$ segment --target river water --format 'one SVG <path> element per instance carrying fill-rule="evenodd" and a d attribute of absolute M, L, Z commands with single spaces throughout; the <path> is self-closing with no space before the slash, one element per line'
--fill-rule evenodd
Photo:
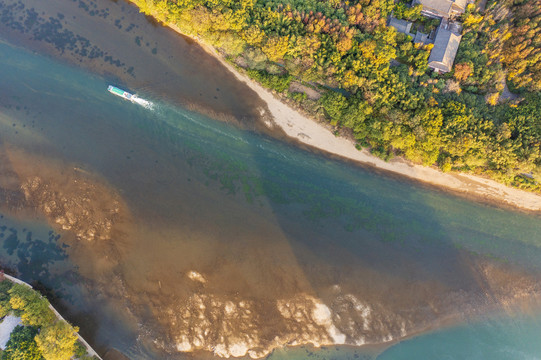
<path fill-rule="evenodd" d="M 182 357 L 180 350 L 194 350 L 197 358 L 244 354 L 263 356 L 281 345 L 326 344 L 391 344 L 407 336 L 445 326 L 443 330 L 396 344 L 379 356 L 384 360 L 417 357 L 480 358 L 485 351 L 500 359 L 531 358 L 539 354 L 535 334 L 541 334 L 535 303 L 539 291 L 541 228 L 538 216 L 468 201 L 411 182 L 304 151 L 256 131 L 257 116 L 265 106 L 192 43 L 177 44 L 179 68 L 206 71 L 192 82 L 168 82 L 165 91 L 151 81 L 154 72 L 157 79 L 176 68 L 172 61 L 144 62 L 164 53 L 172 34 L 150 24 L 122 2 L 65 2 L 49 2 L 39 10 L 37 2 L 20 3 L 2 2 L 3 19 L 11 19 L 0 44 L 0 172 L 2 263 L 45 291 L 99 351 L 114 359 L 113 348 L 134 359 Z M 120 32 L 116 24 L 134 24 L 132 31 L 148 26 L 143 35 L 159 44 L 156 55 L 151 49 L 132 65 L 127 62 L 141 51 L 136 41 L 118 55 L 122 66 L 111 65 L 104 57 L 78 58 L 70 47 L 50 48 L 51 41 L 32 39 L 23 29 L 42 29 L 47 10 L 70 31 L 78 30 L 70 18 L 107 20 Z M 270 358 L 369 358 L 383 349 L 327 346 L 319 350 L 303 347 L 274 351 Z M 105 88 L 113 81 L 156 103 L 152 111 L 110 95 Z M 102 50 L 111 39 L 87 30 L 90 43 Z M 90 15 L 92 4 L 112 15 L 105 17 Z M 34 23 L 24 17 L 37 13 Z"/>

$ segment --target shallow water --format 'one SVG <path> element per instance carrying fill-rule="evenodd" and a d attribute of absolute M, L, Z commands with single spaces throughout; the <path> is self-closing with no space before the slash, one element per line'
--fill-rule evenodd
<path fill-rule="evenodd" d="M 153 92 L 162 98 L 187 108 L 200 110 L 214 117 L 251 128 L 258 127 L 258 118 L 265 105 L 254 92 L 235 79 L 234 75 L 219 66 L 219 62 L 206 54 L 202 48 L 191 40 L 180 36 L 169 29 L 150 21 L 138 12 L 137 8 L 124 1 L 98 0 L 50 0 L 45 2 L 38 0 L 0 0 L 0 32 L 12 42 L 40 52 L 53 55 L 68 63 L 88 69 L 96 73 L 104 75 L 115 84 Z"/>
<path fill-rule="evenodd" d="M 502 316 L 495 317 L 484 321 L 437 332 L 404 342 L 387 350 L 376 359 L 381 360 L 394 360 L 418 358 L 435 359 L 463 359 L 474 360 L 478 359 L 511 360 L 526 360 L 541 359 L 541 344 L 538 339 L 541 332 L 541 317 L 537 314 L 522 315 L 518 314 L 512 317 Z"/>
<path fill-rule="evenodd" d="M 334 359 L 338 360 L 355 359 L 396 360 L 423 359 L 468 360 L 483 360 L 487 359 L 502 360 L 530 360 L 541 359 L 541 345 L 538 338 L 541 333 L 541 315 L 533 313 L 525 314 L 516 313 L 512 314 L 492 316 L 481 321 L 472 321 L 463 325 L 436 331 L 398 343 L 377 355 L 371 352 L 342 347 L 327 347 L 317 350 L 305 348 L 277 350 L 267 358 L 273 360 L 322 359 Z"/>
<path fill-rule="evenodd" d="M 206 349 L 241 343 L 270 348 L 276 335 L 283 344 L 333 341 L 329 323 L 322 324 L 314 317 L 315 301 L 328 306 L 332 325 L 349 344 L 380 343 L 444 323 L 448 318 L 475 317 L 489 308 L 501 312 L 516 299 L 538 294 L 541 244 L 539 217 L 471 202 L 423 186 L 309 153 L 259 134 L 216 121 L 173 104 L 157 92 L 140 90 L 137 94 L 156 103 L 154 112 L 111 95 L 105 90 L 111 78 L 94 75 L 6 43 L 0 43 L 0 138 L 2 206 L 6 222 L 5 237 L 17 230 L 19 241 L 2 241 L 2 260 L 28 281 L 40 281 L 101 353 L 115 347 L 135 359 L 176 357 L 175 346 L 185 338 L 195 347 Z M 301 349 L 273 353 L 272 357 L 362 357 L 357 351 L 331 348 L 321 351 Z M 293 309 L 300 317 L 287 317 L 284 308 Z M 200 274 L 204 282 L 190 276 L 192 270 Z M 204 341 L 198 340 L 197 330 L 207 334 Z M 72 220 L 80 209 L 87 215 Z"/>

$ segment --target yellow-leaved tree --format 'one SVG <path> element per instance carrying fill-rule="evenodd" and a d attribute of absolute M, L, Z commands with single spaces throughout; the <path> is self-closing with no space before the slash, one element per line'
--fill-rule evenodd
<path fill-rule="evenodd" d="M 14 284 L 9 291 L 10 296 L 10 300 L 9 300 L 11 308 L 21 312 L 21 320 L 24 325 L 35 326 L 44 326 L 48 325 L 54 321 L 55 317 L 54 313 L 50 310 L 48 301 L 30 288 L 24 285 L 18 284 Z"/>
<path fill-rule="evenodd" d="M 284 56 L 285 56 L 289 49 L 289 41 L 288 37 L 282 36 L 280 37 L 276 36 L 272 36 L 267 39 L 265 44 L 262 49 L 263 51 L 271 61 L 277 61 L 282 60 Z"/>
<path fill-rule="evenodd" d="M 72 326 L 63 320 L 59 320 L 51 325 L 41 329 L 39 334 L 34 338 L 45 360 L 69 360 L 74 355 L 76 347 L 78 327 L 72 327 Z"/>

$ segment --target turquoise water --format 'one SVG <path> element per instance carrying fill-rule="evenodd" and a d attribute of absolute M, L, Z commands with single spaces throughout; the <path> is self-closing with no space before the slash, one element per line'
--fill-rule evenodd
<path fill-rule="evenodd" d="M 541 319 L 539 315 L 531 314 L 531 316 L 519 315 L 512 317 L 496 317 L 485 321 L 425 335 L 399 344 L 389 349 L 376 358 L 380 360 L 425 359 L 468 360 L 481 360 L 485 359 L 500 360 L 528 360 L 541 359 L 541 343 L 539 339 L 541 335 Z"/>
<path fill-rule="evenodd" d="M 0 47 L 0 139 L 2 143 L 63 161 L 100 176 L 121 193 L 137 223 L 172 227 L 178 235 L 162 241 L 157 231 L 154 250 L 158 255 L 154 262 L 119 264 L 117 271 L 128 279 L 133 272 L 153 272 L 170 251 L 178 255 L 172 265 L 180 272 L 195 266 L 190 258 L 195 257 L 202 271 L 233 272 L 240 282 L 233 280 L 223 292 L 237 291 L 252 297 L 273 298 L 300 288 L 320 295 L 336 283 L 356 295 L 386 305 L 381 321 L 390 321 L 389 308 L 405 315 L 430 301 L 445 305 L 445 294 L 435 292 L 420 296 L 411 285 L 424 281 L 454 291 L 463 289 L 467 295 L 456 306 L 478 299 L 482 304 L 486 284 L 479 279 L 474 266 L 479 258 L 501 265 L 538 274 L 541 269 L 541 226 L 539 217 L 467 201 L 420 185 L 310 153 L 253 132 L 244 131 L 172 105 L 150 94 L 138 94 L 156 102 L 156 111 L 150 111 L 110 95 L 106 90 L 108 79 L 90 74 L 45 57 L 2 43 Z M 45 229 L 42 221 L 34 233 L 45 244 L 34 252 L 24 241 L 3 243 L 2 258 L 18 269 L 26 280 L 40 279 L 48 288 L 56 290 L 70 312 L 94 319 L 92 339 L 101 349 L 117 347 L 134 358 L 153 358 L 135 339 L 149 329 L 113 324 L 109 314 L 118 310 L 113 299 L 101 298 L 103 308 L 98 309 L 82 300 L 102 278 L 82 279 L 78 273 L 79 264 L 73 263 L 57 234 Z M 505 319 L 497 318 L 427 335 L 398 344 L 380 355 L 380 359 L 464 359 L 532 359 L 538 354 L 541 331 L 538 317 L 517 316 Z M 273 354 L 270 358 L 358 358 L 364 355 L 355 351 L 334 348 L 321 351 L 298 350 Z M 190 231 L 198 233 L 192 253 L 186 254 L 184 244 L 191 241 L 181 236 Z M 134 236 L 128 245 L 135 254 L 150 239 Z M 246 218 L 263 223 L 271 235 L 281 232 L 278 240 L 246 222 Z M 11 222 L 5 225 L 21 234 L 32 224 Z M 424 320 L 423 309 L 411 319 L 421 322 L 438 319 L 431 313 Z M 26 266 L 32 257 L 39 258 L 44 271 Z M 257 251 L 275 244 L 287 248 L 287 252 Z M 380 284 L 390 279 L 403 293 L 396 293 Z M 302 276 L 307 285 L 290 285 L 289 280 Z M 239 275 L 238 268 L 249 269 L 250 275 Z M 17 256 L 18 250 L 30 251 L 28 257 Z M 277 263 L 292 273 L 275 269 Z M 50 272 L 58 275 L 55 280 L 48 280 Z M 254 264 L 244 261 L 253 256 Z M 370 280 L 362 275 L 370 271 Z M 44 248 L 55 251 L 37 251 Z"/>
<path fill-rule="evenodd" d="M 452 360 L 534 360 L 541 359 L 541 343 L 539 339 L 541 332 L 541 316 L 537 314 L 516 314 L 512 316 L 495 316 L 482 321 L 472 322 L 466 325 L 440 330 L 405 341 L 395 345 L 377 355 L 349 348 L 333 347 L 327 347 L 323 350 L 317 350 L 303 348 L 277 351 L 268 359 L 277 360 L 318 359 L 366 359 L 387 360 L 433 359 Z"/>

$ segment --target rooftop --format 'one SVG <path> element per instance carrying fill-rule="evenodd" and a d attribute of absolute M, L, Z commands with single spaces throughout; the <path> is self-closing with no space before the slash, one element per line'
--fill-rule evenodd
<path fill-rule="evenodd" d="M 412 26 L 412 23 L 405 20 L 400 20 L 393 17 L 391 17 L 388 25 L 393 27 L 399 32 L 407 34 L 409 33 Z"/>
<path fill-rule="evenodd" d="M 460 13 L 464 12 L 468 0 L 414 0 L 414 3 L 420 4 L 423 6 L 423 10 L 443 17 L 449 17 L 452 11 L 456 11 Z"/>
<path fill-rule="evenodd" d="M 438 29 L 434 43 L 434 47 L 431 52 L 428 62 L 430 67 L 441 72 L 448 72 L 452 69 L 453 63 L 457 53 L 461 38 L 462 37 L 440 26 Z"/>

